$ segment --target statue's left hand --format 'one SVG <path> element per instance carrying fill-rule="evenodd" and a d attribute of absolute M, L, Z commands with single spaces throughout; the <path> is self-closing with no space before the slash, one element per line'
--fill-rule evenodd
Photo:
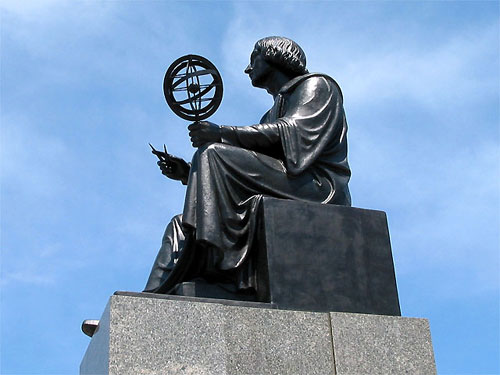
<path fill-rule="evenodd" d="M 190 136 L 193 147 L 198 147 L 202 146 L 207 143 L 221 142 L 221 131 L 220 126 L 210 122 L 206 121 L 199 121 L 195 122 L 188 126 Z"/>

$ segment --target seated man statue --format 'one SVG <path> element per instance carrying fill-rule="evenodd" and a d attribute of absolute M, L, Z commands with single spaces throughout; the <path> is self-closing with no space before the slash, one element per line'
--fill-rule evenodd
<path fill-rule="evenodd" d="M 256 43 L 245 72 L 249 75 L 253 86 L 265 89 L 274 99 L 274 106 L 264 114 L 259 124 L 248 126 L 220 126 L 206 121 L 196 122 L 189 126 L 191 141 L 196 150 L 191 163 L 164 152 L 164 161 L 157 162 L 163 174 L 172 179 L 181 181 L 187 188 L 183 214 L 173 218 L 166 228 L 161 248 L 154 264 L 144 292 L 161 293 L 172 293 L 177 284 L 195 279 L 210 283 L 232 285 L 236 293 L 253 293 L 259 285 L 255 275 L 255 247 L 259 206 L 263 196 L 319 203 L 351 206 L 348 184 L 351 175 L 347 159 L 347 127 L 341 91 L 337 83 L 327 75 L 307 72 L 305 53 L 294 41 L 282 37 L 266 37 Z"/>

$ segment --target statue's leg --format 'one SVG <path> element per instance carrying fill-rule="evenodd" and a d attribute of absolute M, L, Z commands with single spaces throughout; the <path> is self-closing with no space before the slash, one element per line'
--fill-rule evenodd
<path fill-rule="evenodd" d="M 182 215 L 176 215 L 167 226 L 163 235 L 162 244 L 154 263 L 148 280 L 144 292 L 157 292 L 167 279 L 174 268 L 184 248 L 186 237 L 185 229 L 182 226 Z"/>
<path fill-rule="evenodd" d="M 223 258 L 218 268 L 227 270 L 236 268 L 246 256 L 254 236 L 259 197 L 267 196 L 285 199 L 294 199 L 319 203 L 327 201 L 333 187 L 326 177 L 315 174 L 313 170 L 305 172 L 298 176 L 289 176 L 282 161 L 256 152 L 220 143 L 214 143 L 199 148 L 194 155 L 186 196 L 183 214 L 183 225 L 196 229 L 196 240 L 205 242 L 221 250 Z"/>
<path fill-rule="evenodd" d="M 285 199 L 297 199 L 315 202 L 322 202 L 329 197 L 332 186 L 325 177 L 318 176 L 309 170 L 298 176 L 289 177 L 282 161 L 256 152 L 224 144 L 214 143 L 199 148 L 193 158 L 183 214 L 183 225 L 195 229 L 197 248 L 192 270 L 197 268 L 198 272 L 192 272 L 190 276 L 200 276 L 208 280 L 217 282 L 232 278 L 238 290 L 249 290 L 256 285 L 252 251 L 258 232 L 258 212 L 262 195 Z M 200 243 L 206 246 L 200 247 Z"/>

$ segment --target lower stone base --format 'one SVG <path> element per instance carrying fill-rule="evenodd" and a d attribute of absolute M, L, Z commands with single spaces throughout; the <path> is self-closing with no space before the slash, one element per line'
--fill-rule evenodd
<path fill-rule="evenodd" d="M 119 293 L 111 297 L 80 366 L 80 374 L 213 374 L 220 375 L 249 374 L 253 375 L 276 374 L 436 374 L 428 321 L 424 319 L 345 313 L 324 313 L 273 309 L 271 305 L 256 303 L 201 299 L 177 296 L 149 295 L 145 293 Z"/>

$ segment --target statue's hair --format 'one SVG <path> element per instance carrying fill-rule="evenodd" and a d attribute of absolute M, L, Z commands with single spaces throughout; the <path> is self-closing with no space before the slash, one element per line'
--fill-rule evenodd
<path fill-rule="evenodd" d="M 276 36 L 272 36 L 264 38 L 257 41 L 254 48 L 261 53 L 265 60 L 285 70 L 286 71 L 295 75 L 301 75 L 307 73 L 306 64 L 306 55 L 300 46 L 296 43 L 288 38 Z"/>

